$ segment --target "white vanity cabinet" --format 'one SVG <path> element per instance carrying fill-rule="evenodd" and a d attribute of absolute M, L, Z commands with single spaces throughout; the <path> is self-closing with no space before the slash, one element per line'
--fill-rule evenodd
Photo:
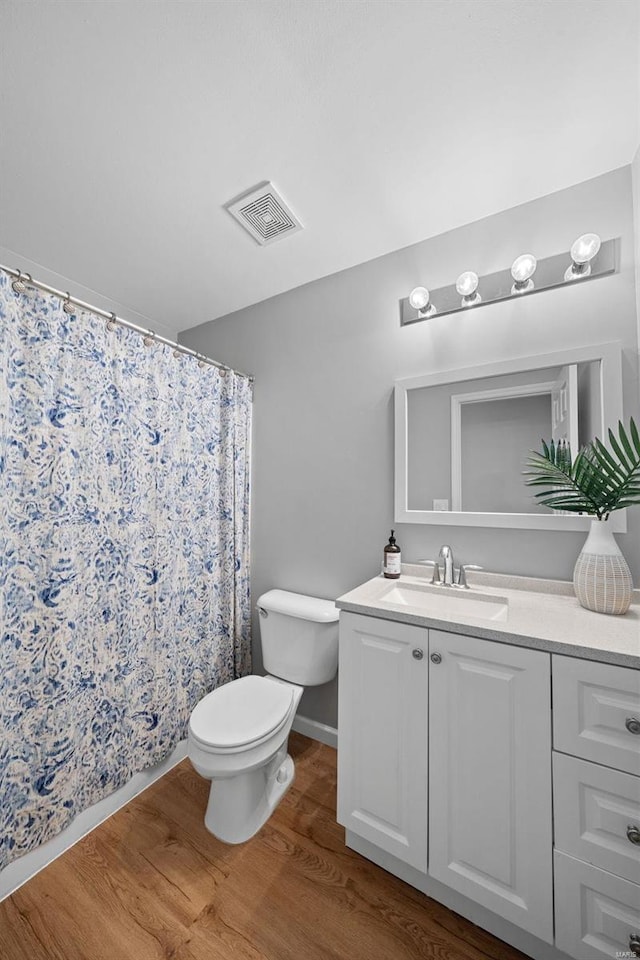
<path fill-rule="evenodd" d="M 349 830 L 418 870 L 427 872 L 427 753 L 428 631 L 424 628 L 351 613 L 342 613 L 340 619 L 338 791 L 338 820 Z"/>
<path fill-rule="evenodd" d="M 597 960 L 640 957 L 640 670 L 550 652 L 507 640 L 503 642 L 341 610 L 340 622 L 338 781 L 338 820 L 346 827 L 348 845 L 538 960 Z"/>
<path fill-rule="evenodd" d="M 488 909 L 551 944 L 553 940 L 552 827 L 550 657 L 545 652 L 430 629 L 429 736 L 429 875 Z"/>
<path fill-rule="evenodd" d="M 629 960 L 640 955 L 640 657 L 637 600 L 627 617 L 602 617 L 579 606 L 567 585 L 552 588 L 544 581 L 521 582 L 489 573 L 465 592 L 431 586 L 421 567 L 408 564 L 396 582 L 377 576 L 339 598 L 340 644 L 338 767 L 338 808 L 347 846 L 536 960 Z"/>

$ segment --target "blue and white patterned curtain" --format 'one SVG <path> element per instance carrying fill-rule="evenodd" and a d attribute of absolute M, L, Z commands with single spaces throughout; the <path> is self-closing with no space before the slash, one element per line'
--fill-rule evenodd
<path fill-rule="evenodd" d="M 207 691 L 250 671 L 249 488 L 251 385 L 247 379 L 206 366 L 157 343 L 145 347 L 141 335 L 82 312 L 68 316 L 58 298 L 31 290 L 17 296 L 7 275 L 0 271 L 0 867 L 54 835 L 82 810 L 126 783 L 135 773 L 163 759 L 186 733 L 190 710 Z"/>

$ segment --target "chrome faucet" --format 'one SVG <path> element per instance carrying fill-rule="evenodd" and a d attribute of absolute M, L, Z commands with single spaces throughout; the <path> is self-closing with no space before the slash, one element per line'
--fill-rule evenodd
<path fill-rule="evenodd" d="M 453 586 L 455 582 L 454 579 L 454 562 L 452 548 L 448 545 L 443 545 L 440 549 L 439 556 L 443 558 L 444 563 L 443 580 L 443 586 Z"/>
<path fill-rule="evenodd" d="M 443 545 L 438 555 L 443 558 L 442 578 L 438 561 L 424 559 L 415 561 L 416 563 L 434 567 L 431 581 L 432 585 L 470 589 L 467 580 L 467 571 L 481 571 L 483 567 L 473 564 L 461 564 L 457 571 L 455 568 L 452 548 L 448 545 Z"/>

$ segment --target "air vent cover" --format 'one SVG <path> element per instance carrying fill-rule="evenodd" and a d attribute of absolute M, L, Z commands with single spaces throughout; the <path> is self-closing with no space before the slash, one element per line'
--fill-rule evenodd
<path fill-rule="evenodd" d="M 228 211 L 250 234 L 259 244 L 264 245 L 292 234 L 302 229 L 302 224 L 270 182 L 264 182 L 225 205 Z"/>

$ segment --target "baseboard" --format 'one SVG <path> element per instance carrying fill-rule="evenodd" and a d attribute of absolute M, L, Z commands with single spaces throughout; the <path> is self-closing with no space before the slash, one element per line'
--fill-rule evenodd
<path fill-rule="evenodd" d="M 294 720 L 292 729 L 297 732 L 312 739 L 316 740 L 337 749 L 337 729 L 328 725 L 312 719 L 303 716 L 297 715 Z"/>
<path fill-rule="evenodd" d="M 137 774 L 125 785 L 78 815 L 68 827 L 55 837 L 11 863 L 0 872 L 0 901 L 9 896 L 30 879 L 131 800 L 164 775 L 174 766 L 187 756 L 187 740 L 182 740 L 165 760 Z"/>

